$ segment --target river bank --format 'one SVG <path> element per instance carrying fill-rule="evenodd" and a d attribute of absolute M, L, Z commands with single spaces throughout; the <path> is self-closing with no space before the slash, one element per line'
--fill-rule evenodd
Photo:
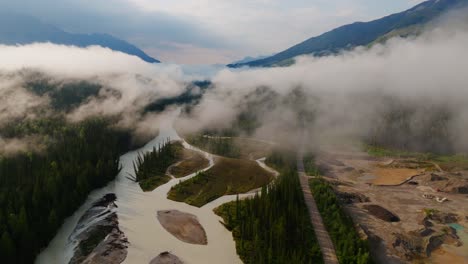
<path fill-rule="evenodd" d="M 181 140 L 177 133 L 172 127 L 173 120 L 179 115 L 177 110 L 159 123 L 160 131 L 159 136 L 140 149 L 126 153 L 120 159 L 122 169 L 114 181 L 105 187 L 92 192 L 85 203 L 65 222 L 51 243 L 39 256 L 35 262 L 40 264 L 59 263 L 68 263 L 72 257 L 74 245 L 68 239 L 79 219 L 92 204 L 106 193 L 115 193 L 118 199 L 116 212 L 118 216 L 121 230 L 127 236 L 129 243 L 127 257 L 123 263 L 148 263 L 162 252 L 169 251 L 185 262 L 194 263 L 241 263 L 236 251 L 235 246 L 231 233 L 219 222 L 220 218 L 214 214 L 210 204 L 202 208 L 198 208 L 182 203 L 167 200 L 167 194 L 171 187 L 197 174 L 193 174 L 179 179 L 173 179 L 166 184 L 161 186 L 152 192 L 144 193 L 138 185 L 127 178 L 128 173 L 133 173 L 133 162 L 139 153 L 150 151 L 156 146 L 168 139 L 175 140 Z M 195 215 L 205 230 L 209 242 L 208 245 L 196 245 L 183 242 L 170 234 L 161 226 L 156 217 L 156 211 L 177 210 Z M 201 151 L 183 142 L 184 147 L 200 152 L 210 161 L 210 169 L 213 164 L 213 158 L 207 153 Z M 218 198 L 213 204 L 234 200 L 235 196 Z"/>

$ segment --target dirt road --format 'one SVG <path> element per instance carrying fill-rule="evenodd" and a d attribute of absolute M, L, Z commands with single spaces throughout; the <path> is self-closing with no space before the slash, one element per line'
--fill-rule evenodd
<path fill-rule="evenodd" d="M 339 264 L 338 260 L 333 243 L 323 223 L 323 221 L 311 192 L 309 185 L 309 177 L 305 173 L 303 162 L 303 157 L 302 153 L 299 153 L 297 162 L 297 166 L 300 179 L 301 187 L 304 194 L 305 201 L 309 211 L 310 218 L 314 228 L 317 239 L 319 243 L 325 264 Z"/>

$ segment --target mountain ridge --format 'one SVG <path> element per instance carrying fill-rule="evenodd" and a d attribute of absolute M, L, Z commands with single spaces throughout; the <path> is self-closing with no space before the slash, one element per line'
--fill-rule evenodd
<path fill-rule="evenodd" d="M 311 54 L 315 56 L 320 56 L 334 54 L 340 51 L 351 49 L 358 46 L 365 46 L 384 36 L 392 31 L 406 28 L 411 26 L 424 24 L 438 17 L 443 13 L 450 9 L 463 6 L 468 4 L 468 0 L 430 0 L 419 4 L 405 11 L 389 15 L 382 18 L 366 22 L 356 22 L 333 29 L 318 36 L 310 38 L 285 50 L 267 58 L 250 62 L 237 64 L 229 64 L 228 67 L 237 68 L 246 66 L 253 67 L 266 67 L 275 66 L 283 64 L 289 65 L 295 56 Z"/>
<path fill-rule="evenodd" d="M 71 33 L 63 30 L 55 26 L 47 24 L 31 16 L 16 14 L 0 14 L 0 44 L 13 45 L 23 45 L 38 42 L 50 42 L 55 44 L 70 45 L 81 47 L 86 47 L 95 45 L 100 46 L 131 55 L 136 56 L 145 61 L 151 63 L 159 63 L 160 61 L 150 56 L 136 46 L 124 40 L 115 37 L 109 34 L 102 33 L 82 34 Z"/>

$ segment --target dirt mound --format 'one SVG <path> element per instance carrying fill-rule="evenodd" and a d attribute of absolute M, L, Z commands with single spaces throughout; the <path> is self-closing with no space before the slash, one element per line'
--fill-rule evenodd
<path fill-rule="evenodd" d="M 386 209 L 378 205 L 364 205 L 364 208 L 369 211 L 369 213 L 378 218 L 384 221 L 389 222 L 399 222 L 400 220 L 400 218 Z"/>
<path fill-rule="evenodd" d="M 439 248 L 444 244 L 449 245 L 453 245 L 457 247 L 461 246 L 462 244 L 459 239 L 459 238 L 456 233 L 456 232 L 453 228 L 449 228 L 443 233 L 445 234 L 431 236 L 428 241 L 426 247 L 426 253 L 427 257 L 430 257 L 432 253 L 433 252 Z"/>
<path fill-rule="evenodd" d="M 446 173 L 431 173 L 418 178 L 418 180 L 422 185 L 429 186 L 435 190 L 439 190 L 442 192 L 457 194 L 468 194 L 468 178 L 464 174 Z"/>
<path fill-rule="evenodd" d="M 434 226 L 434 225 L 430 220 L 428 216 L 425 217 L 420 219 L 422 220 L 419 221 L 419 224 L 423 225 L 425 228 L 429 228 Z"/>
<path fill-rule="evenodd" d="M 449 180 L 445 177 L 443 177 L 437 174 L 433 173 L 430 176 L 430 181 L 442 181 Z"/>
<path fill-rule="evenodd" d="M 432 235 L 435 231 L 433 229 L 429 228 L 422 228 L 424 229 L 420 230 L 419 234 L 421 235 L 419 236 L 426 237 Z"/>
<path fill-rule="evenodd" d="M 362 194 L 354 193 L 339 192 L 338 195 L 338 197 L 342 203 L 347 204 L 362 203 L 366 202 L 370 202 L 370 199 L 366 196 Z"/>
<path fill-rule="evenodd" d="M 428 219 L 429 219 L 439 224 L 446 224 L 457 223 L 459 219 L 458 215 L 451 213 L 445 213 L 437 211 L 435 211 L 428 215 Z"/>
<path fill-rule="evenodd" d="M 422 239 L 418 236 L 413 235 L 409 234 L 394 233 L 395 239 L 392 245 L 394 249 L 398 252 L 398 254 L 410 261 L 416 258 L 419 258 L 425 254 L 424 249 L 423 243 Z"/>
<path fill-rule="evenodd" d="M 462 186 L 454 187 L 452 190 L 453 193 L 462 194 L 468 194 L 468 185 L 464 185 L 466 186 Z"/>

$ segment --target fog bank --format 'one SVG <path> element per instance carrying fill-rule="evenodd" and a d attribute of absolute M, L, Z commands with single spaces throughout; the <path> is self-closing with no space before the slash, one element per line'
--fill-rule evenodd
<path fill-rule="evenodd" d="M 332 136 L 373 141 L 398 147 L 426 151 L 468 151 L 468 137 L 464 131 L 468 126 L 468 80 L 466 75 L 468 67 L 468 35 L 466 15 L 462 16 L 451 14 L 450 19 L 444 19 L 433 25 L 418 37 L 396 38 L 369 48 L 360 48 L 329 57 L 299 57 L 291 67 L 232 70 L 223 70 L 212 79 L 216 88 L 206 94 L 201 104 L 194 109 L 187 119 L 184 127 L 199 128 L 206 126 L 222 128 L 236 119 L 240 112 L 254 111 L 261 124 L 254 134 L 259 137 L 280 140 L 295 138 L 304 130 L 308 132 L 308 142 L 312 145 L 319 145 Z"/>

